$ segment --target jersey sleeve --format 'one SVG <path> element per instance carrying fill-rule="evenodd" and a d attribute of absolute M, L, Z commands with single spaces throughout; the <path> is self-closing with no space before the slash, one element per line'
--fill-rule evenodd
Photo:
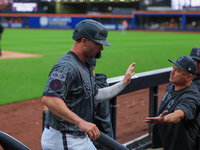
<path fill-rule="evenodd" d="M 187 120 L 191 120 L 195 118 L 199 110 L 199 105 L 198 101 L 192 98 L 187 98 L 187 97 L 185 98 L 177 105 L 175 109 L 177 110 L 178 109 L 182 110 L 184 112 L 185 116 L 185 119 L 184 117 L 183 121 Z"/>
<path fill-rule="evenodd" d="M 72 72 L 72 69 L 68 67 L 64 66 L 58 66 L 60 67 L 53 68 L 50 73 L 49 76 L 48 81 L 47 81 L 43 95 L 44 96 L 49 96 L 58 97 L 64 100 L 65 97 L 69 91 L 69 87 L 71 86 L 74 79 L 74 76 Z"/>

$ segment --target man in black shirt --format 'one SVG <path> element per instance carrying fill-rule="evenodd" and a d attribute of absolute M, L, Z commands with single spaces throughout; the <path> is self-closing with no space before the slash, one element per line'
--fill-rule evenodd
<path fill-rule="evenodd" d="M 197 67 L 194 61 L 189 57 L 185 56 L 180 56 L 176 61 L 168 60 L 174 64 L 174 65 L 170 75 L 170 84 L 167 86 L 165 94 L 160 104 L 160 105 L 157 117 L 146 117 L 146 123 L 154 123 L 152 139 L 152 148 L 158 148 L 162 147 L 166 150 L 197 150 L 197 137 L 200 133 L 200 127 L 198 123 L 198 116 L 200 105 L 200 98 L 198 89 L 192 81 L 193 78 L 196 73 Z"/>
<path fill-rule="evenodd" d="M 194 47 L 191 51 L 190 56 L 195 62 L 197 66 L 197 70 L 195 75 L 193 81 L 196 85 L 200 92 L 200 48 L 196 47 Z"/>
<path fill-rule="evenodd" d="M 1 42 L 1 38 L 4 28 L 0 23 L 0 40 Z M 1 43 L 0 46 L 0 57 L 2 55 L 1 52 Z"/>
<path fill-rule="evenodd" d="M 190 55 L 190 56 L 195 62 L 197 66 L 197 70 L 195 75 L 193 79 L 193 82 L 197 87 L 200 93 L 200 48 L 196 47 L 195 47 L 193 48 L 192 49 Z M 198 137 L 198 144 L 200 150 L 200 134 Z M 198 118 L 200 118 L 200 113 L 199 111 L 199 115 Z M 199 126 L 200 124 L 200 119 L 199 120 Z"/>

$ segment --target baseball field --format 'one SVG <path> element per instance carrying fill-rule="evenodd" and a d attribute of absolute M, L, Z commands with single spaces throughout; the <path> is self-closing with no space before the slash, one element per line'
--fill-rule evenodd
<path fill-rule="evenodd" d="M 56 30 L 26 29 L 5 29 L 2 38 L 1 44 L 3 52 L 3 56 L 0 57 L 0 90 L 0 108 L 1 112 L 0 119 L 2 121 L 0 125 L 0 130 L 6 132 L 20 141 L 30 148 L 36 150 L 41 150 L 40 140 L 42 133 L 42 114 L 43 106 L 41 102 L 41 98 L 48 75 L 51 68 L 58 59 L 69 51 L 73 43 L 72 37 L 72 30 Z M 136 62 L 135 72 L 137 73 L 172 66 L 172 64 L 168 62 L 168 58 L 175 60 L 181 55 L 188 55 L 193 47 L 199 47 L 199 32 L 171 32 L 129 31 L 124 34 L 119 31 L 109 31 L 108 41 L 112 44 L 111 47 L 104 47 L 102 58 L 97 61 L 96 72 L 102 72 L 108 75 L 108 77 L 122 76 L 131 62 Z M 149 98 L 149 89 L 145 89 L 122 95 L 117 97 L 117 119 L 116 140 L 122 144 L 148 133 L 148 125 L 144 122 L 144 118 L 148 116 Z M 158 100 L 161 101 L 167 84 L 159 86 L 159 91 Z M 16 58 L 19 56 L 24 58 Z M 7 105 L 2 104 L 12 103 Z"/>
<path fill-rule="evenodd" d="M 39 57 L 25 58 L 3 59 L 0 58 L 0 86 L 1 92 L 0 101 L 0 105 L 25 100 L 41 97 L 51 68 L 58 59 L 69 51 L 74 41 L 71 39 L 73 30 L 27 29 L 10 29 L 6 28 L 2 36 L 1 45 L 3 51 L 19 52 L 39 55 Z M 168 59 L 176 60 L 181 55 L 189 55 L 190 51 L 193 47 L 199 47 L 200 45 L 199 41 L 200 35 L 193 32 L 154 32 L 132 31 L 128 31 L 124 34 L 120 31 L 109 31 L 108 36 L 108 41 L 112 44 L 111 47 L 104 47 L 101 59 L 97 60 L 96 72 L 101 72 L 107 74 L 108 77 L 112 77 L 124 75 L 125 72 L 130 63 L 136 62 L 135 72 L 137 73 L 172 66 L 172 64 L 168 62 Z"/>

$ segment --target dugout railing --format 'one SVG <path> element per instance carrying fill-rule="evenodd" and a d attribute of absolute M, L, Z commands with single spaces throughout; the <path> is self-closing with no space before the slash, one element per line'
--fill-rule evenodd
<path fill-rule="evenodd" d="M 133 92 L 139 90 L 147 88 L 149 88 L 149 116 L 156 116 L 157 112 L 158 104 L 158 86 L 169 82 L 169 78 L 172 67 L 168 67 L 170 68 L 166 68 L 155 70 L 139 73 L 137 73 L 133 76 L 129 85 L 121 92 L 115 97 L 110 100 L 111 110 L 111 119 L 113 128 L 114 138 L 115 140 L 116 138 L 116 127 L 117 121 L 116 123 L 117 113 L 117 97 L 121 95 Z M 124 144 L 122 145 L 129 149 L 134 150 L 132 149 L 138 150 L 142 150 L 142 149 L 150 146 L 151 144 L 151 140 L 150 133 L 151 135 L 152 126 L 153 125 L 149 124 L 148 129 L 148 133 Z M 110 86 L 122 80 L 124 76 L 117 76 L 119 77 L 108 78 L 107 82 L 108 82 Z M 43 128 L 44 130 L 45 113 L 43 110 Z"/>
<path fill-rule="evenodd" d="M 158 107 L 158 86 L 169 82 L 170 73 L 172 69 L 172 67 L 168 67 L 170 68 L 166 68 L 155 70 L 139 73 L 137 73 L 133 76 L 130 84 L 120 93 L 117 96 L 110 100 L 111 106 L 111 116 L 114 134 L 114 139 L 116 139 L 116 126 L 117 108 L 117 97 L 123 94 L 125 94 L 139 90 L 147 88 L 149 88 L 149 117 L 156 116 Z M 148 133 L 138 138 L 123 144 L 125 146 L 129 149 L 133 150 L 133 149 L 137 150 L 141 150 L 151 145 L 151 138 L 152 124 L 149 124 L 148 129 Z M 120 76 L 118 77 L 114 77 L 107 80 L 110 86 L 122 80 L 124 76 Z"/>

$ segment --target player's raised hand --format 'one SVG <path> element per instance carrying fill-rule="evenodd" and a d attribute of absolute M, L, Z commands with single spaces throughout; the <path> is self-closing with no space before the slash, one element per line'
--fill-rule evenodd
<path fill-rule="evenodd" d="M 83 120 L 78 126 L 82 131 L 86 132 L 89 136 L 91 141 L 93 141 L 97 140 L 100 136 L 100 132 L 96 125 L 92 123 L 88 122 L 87 122 Z"/>
<path fill-rule="evenodd" d="M 125 86 L 129 84 L 133 75 L 136 73 L 134 72 L 133 71 L 135 67 L 136 63 L 132 63 L 128 68 L 124 77 L 123 82 L 125 85 Z"/>

